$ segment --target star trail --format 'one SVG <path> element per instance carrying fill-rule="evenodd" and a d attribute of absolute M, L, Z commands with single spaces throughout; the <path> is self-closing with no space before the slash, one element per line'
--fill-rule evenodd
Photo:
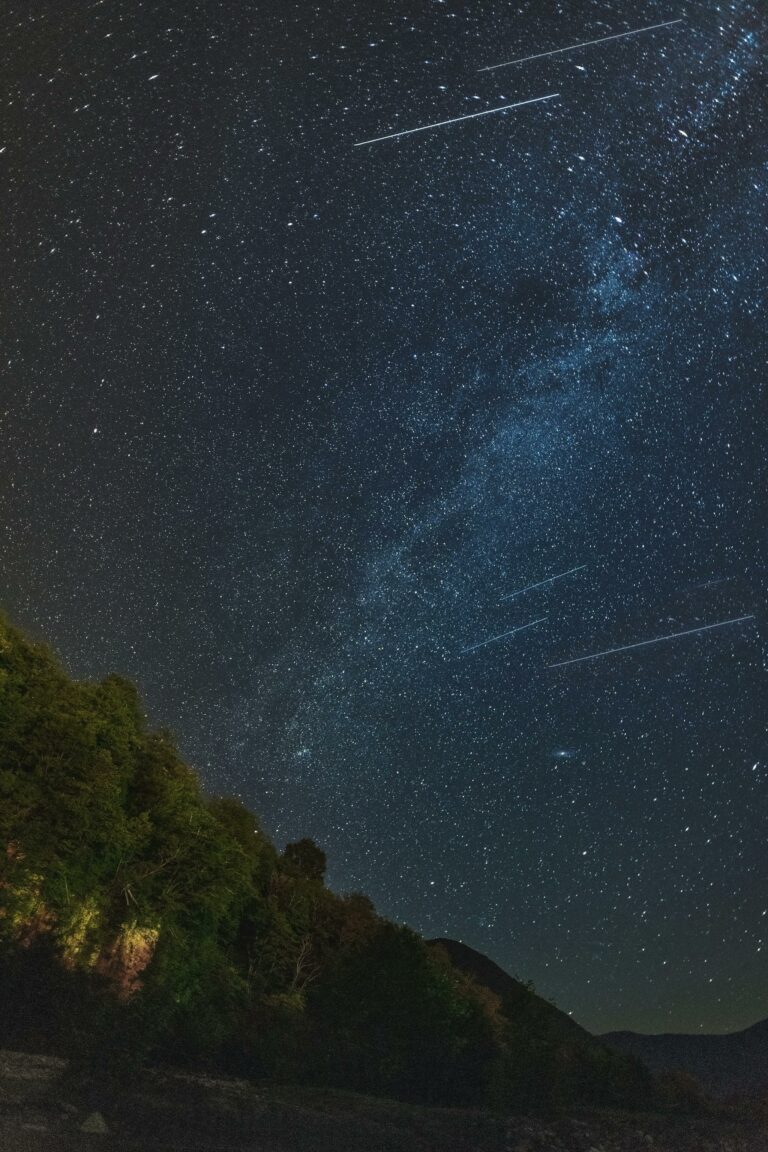
<path fill-rule="evenodd" d="M 479 72 L 492 71 L 498 68 L 506 67 L 572 51 L 579 49 L 634 36 L 676 24 L 681 23 L 680 18 L 624 32 L 617 33 L 591 40 L 585 41 L 559 48 L 553 49 L 493 65 L 484 66 Z"/>
<path fill-rule="evenodd" d="M 137 680 L 152 723 L 169 727 L 210 790 L 241 796 L 279 844 L 310 835 L 327 851 L 333 887 L 367 892 L 384 915 L 479 948 L 593 1030 L 734 1030 L 768 1015 L 766 524 L 766 10 L 757 0 L 688 3 L 526 0 L 514 6 L 453 0 L 252 3 L 11 0 L 0 18 L 4 54 L 0 164 L 4 264 L 0 404 L 0 604 L 14 622 L 49 643 L 81 678 L 118 672 Z"/>
<path fill-rule="evenodd" d="M 354 146 L 359 147 L 402 137 L 408 135 L 454 124 L 484 116 L 554 99 L 556 99 L 559 93 L 553 93 L 513 103 L 501 105 L 497 107 L 441 121 L 362 141 L 356 142 Z"/>

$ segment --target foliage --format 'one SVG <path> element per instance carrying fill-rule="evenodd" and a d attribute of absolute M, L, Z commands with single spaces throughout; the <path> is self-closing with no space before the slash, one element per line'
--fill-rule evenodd
<path fill-rule="evenodd" d="M 310 1005 L 322 1042 L 315 1050 L 320 1080 L 335 1085 L 350 1085 L 362 1091 L 383 1091 L 399 1098 L 467 1103 L 484 1098 L 497 1052 L 492 1024 L 468 981 L 431 951 L 412 931 L 382 921 L 364 943 L 340 950 L 310 994 Z"/>
<path fill-rule="evenodd" d="M 446 954 L 425 944 L 414 932 L 382 920 L 364 895 L 337 896 L 324 886 L 326 854 L 306 838 L 277 853 L 254 816 L 235 797 L 206 797 L 167 733 L 148 731 L 134 686 L 115 675 L 96 685 L 72 681 L 49 653 L 0 620 L 0 1009 L 9 1039 L 93 1055 L 94 1062 L 163 1059 L 205 1061 L 249 1073 L 382 1093 L 406 1099 L 455 1104 L 496 1103 L 507 1108 L 547 1107 L 565 1100 L 631 1103 L 647 1090 L 640 1071 L 598 1046 L 575 1045 L 560 1035 L 529 988 L 507 1003 L 454 967 Z"/>

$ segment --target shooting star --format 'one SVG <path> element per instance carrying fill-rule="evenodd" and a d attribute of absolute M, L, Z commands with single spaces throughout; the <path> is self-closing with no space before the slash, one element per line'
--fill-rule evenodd
<path fill-rule="evenodd" d="M 504 601 L 517 597 L 529 591 L 553 582 L 584 569 L 588 566 L 584 564 L 553 576 L 536 583 L 531 584 L 510 594 L 506 595 L 501 598 Z"/>
<path fill-rule="evenodd" d="M 561 93 L 554 93 L 514 103 L 510 103 L 482 111 L 402 131 L 354 143 L 353 147 L 359 147 L 397 138 L 411 134 L 456 123 L 467 120 L 528 105 L 551 100 L 558 97 Z"/>
<path fill-rule="evenodd" d="M 715 623 L 622 646 L 548 665 L 547 668 L 557 668 L 580 662 L 592 660 L 605 656 L 651 645 L 677 638 L 707 631 L 756 619 L 754 615 L 747 615 L 738 618 L 734 618 Z"/>
<path fill-rule="evenodd" d="M 577 43 L 572 45 L 508 61 L 478 69 L 479 72 L 488 71 L 575 50 L 581 48 L 632 36 L 673 25 L 682 22 L 682 17 L 673 20 L 603 37 L 589 41 Z"/>
<path fill-rule="evenodd" d="M 461 655 L 469 653 L 487 645 L 491 644 L 530 628 L 544 621 L 549 618 L 541 618 L 517 627 L 500 635 L 492 637 L 464 649 L 459 654 Z"/>

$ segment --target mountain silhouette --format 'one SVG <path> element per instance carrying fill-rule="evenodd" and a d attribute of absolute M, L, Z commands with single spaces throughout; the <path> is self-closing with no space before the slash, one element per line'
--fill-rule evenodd
<path fill-rule="evenodd" d="M 768 1018 L 738 1032 L 718 1035 L 684 1034 L 643 1034 L 626 1031 L 610 1032 L 599 1037 L 602 1042 L 617 1051 L 634 1056 L 654 1071 L 682 1070 L 696 1077 L 706 1089 L 719 1094 L 752 1093 L 768 1090 Z"/>

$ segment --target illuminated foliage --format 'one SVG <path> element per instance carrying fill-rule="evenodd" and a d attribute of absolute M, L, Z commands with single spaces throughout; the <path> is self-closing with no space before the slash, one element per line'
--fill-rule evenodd
<path fill-rule="evenodd" d="M 166 732 L 148 732 L 134 686 L 114 675 L 97 685 L 76 683 L 64 674 L 49 652 L 0 621 L 0 954 L 6 967 L 4 1015 L 11 1020 L 16 1003 L 26 1005 L 17 1027 L 40 1028 L 64 1049 L 71 1042 L 103 1063 L 106 1054 L 196 1060 L 205 1058 L 244 1071 L 445 1103 L 494 1101 L 523 1107 L 560 1097 L 629 1100 L 636 1085 L 605 1051 L 564 1046 L 529 988 L 509 1005 L 456 969 L 444 951 L 430 947 L 413 932 L 382 920 L 364 895 L 337 896 L 324 886 L 326 854 L 308 838 L 289 844 L 280 856 L 253 816 L 236 798 L 207 798 Z"/>

